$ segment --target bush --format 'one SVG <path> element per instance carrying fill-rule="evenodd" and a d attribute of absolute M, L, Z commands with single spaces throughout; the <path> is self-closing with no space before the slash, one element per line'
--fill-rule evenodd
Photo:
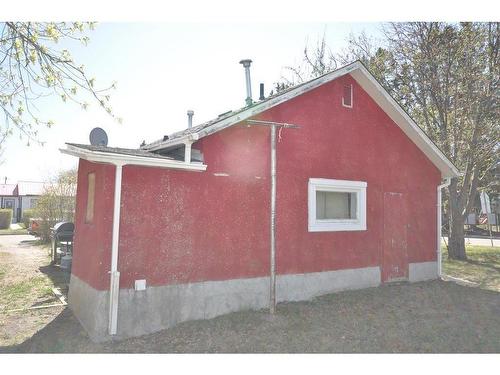
<path fill-rule="evenodd" d="M 77 175 L 76 170 L 68 170 L 70 171 L 61 172 L 55 181 L 48 183 L 38 201 L 33 214 L 39 221 L 40 226 L 38 231 L 38 235 L 42 241 L 50 241 L 50 228 L 54 226 L 57 222 L 64 221 L 74 221 L 76 186 Z"/>
<path fill-rule="evenodd" d="M 0 229 L 9 229 L 12 221 L 12 218 L 13 214 L 12 209 L 0 209 Z"/>
<path fill-rule="evenodd" d="M 22 217 L 22 221 L 26 229 L 27 228 L 28 228 L 30 220 L 30 218 L 36 217 L 35 216 L 35 210 L 33 209 L 27 209 L 23 211 Z"/>

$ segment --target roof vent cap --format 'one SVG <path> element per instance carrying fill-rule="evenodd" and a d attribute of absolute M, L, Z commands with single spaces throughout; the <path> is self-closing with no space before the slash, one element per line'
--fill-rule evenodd
<path fill-rule="evenodd" d="M 243 59 L 238 63 L 242 64 L 245 69 L 246 85 L 246 92 L 247 96 L 245 102 L 246 102 L 246 106 L 250 106 L 253 104 L 251 88 L 250 67 L 252 60 L 248 59 Z"/>
<path fill-rule="evenodd" d="M 188 119 L 188 128 L 192 128 L 192 123 L 194 112 L 193 110 L 189 110 L 187 111 Z"/>

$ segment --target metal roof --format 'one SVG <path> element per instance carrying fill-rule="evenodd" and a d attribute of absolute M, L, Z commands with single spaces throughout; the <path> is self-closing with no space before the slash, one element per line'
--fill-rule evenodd
<path fill-rule="evenodd" d="M 192 142 L 222 130 L 246 120 L 271 108 L 303 94 L 324 84 L 347 74 L 351 75 L 357 82 L 417 146 L 434 164 L 441 172 L 443 178 L 460 176 L 460 172 L 418 125 L 391 96 L 360 61 L 356 61 L 343 67 L 306 82 L 292 87 L 249 106 L 222 114 L 217 118 L 191 128 L 176 132 L 161 139 L 141 147 L 142 150 L 157 151 L 166 150 L 178 147 L 187 142 Z"/>
<path fill-rule="evenodd" d="M 229 111 L 224 113 L 220 115 L 216 118 L 203 123 L 196 126 L 172 133 L 169 135 L 165 136 L 161 139 L 154 141 L 143 146 L 141 146 L 141 149 L 146 150 L 150 149 L 156 146 L 161 145 L 164 141 L 169 140 L 173 140 L 182 138 L 191 134 L 195 134 L 202 130 L 218 123 L 222 121 L 246 110 L 251 107 L 244 107 L 234 111 Z"/>
<path fill-rule="evenodd" d="M 15 184 L 0 184 L 0 196 L 14 196 L 18 194 L 15 194 L 15 189 L 17 185 Z"/>
<path fill-rule="evenodd" d="M 35 195 L 42 195 L 46 185 L 44 182 L 28 181 L 18 181 L 18 195 L 20 196 Z"/>
<path fill-rule="evenodd" d="M 148 151 L 147 150 L 137 149 L 122 148 L 92 145 L 79 144 L 71 143 L 65 143 L 68 145 L 91 151 L 103 152 L 105 153 L 116 154 L 141 157 L 156 158 L 161 159 L 174 160 L 173 158 Z"/>
<path fill-rule="evenodd" d="M 142 146 L 141 149 L 147 150 L 160 145 L 166 141 L 170 141 L 182 138 L 191 134 L 195 134 L 201 131 L 239 114 L 262 104 L 283 96 L 291 91 L 298 90 L 303 86 L 320 80 L 324 77 L 330 75 L 335 72 L 345 69 L 357 62 L 354 62 L 334 71 L 325 74 L 308 81 L 296 85 L 269 96 L 262 100 L 255 102 L 250 106 L 243 107 L 236 110 L 232 110 L 222 113 L 216 118 L 203 123 L 196 126 L 172 133 L 162 138 Z"/>
<path fill-rule="evenodd" d="M 111 164 L 118 166 L 131 165 L 166 168 L 195 171 L 203 171 L 208 167 L 201 162 L 192 161 L 187 163 L 183 160 L 179 160 L 169 156 L 162 155 L 149 151 L 138 149 L 118 148 L 112 147 L 67 143 L 67 149 L 59 149 L 63 153 L 93 162 Z"/>

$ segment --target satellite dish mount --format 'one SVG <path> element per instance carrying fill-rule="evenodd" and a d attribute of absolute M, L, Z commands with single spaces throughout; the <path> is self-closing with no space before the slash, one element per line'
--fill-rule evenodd
<path fill-rule="evenodd" d="M 98 127 L 95 128 L 91 130 L 89 137 L 90 143 L 90 144 L 94 146 L 107 146 L 108 142 L 108 137 L 106 133 L 102 128 Z"/>

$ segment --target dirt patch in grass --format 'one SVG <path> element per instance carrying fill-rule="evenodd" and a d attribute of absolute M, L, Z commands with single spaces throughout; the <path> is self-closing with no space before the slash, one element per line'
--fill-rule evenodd
<path fill-rule="evenodd" d="M 468 259 L 467 261 L 452 260 L 447 257 L 445 247 L 443 250 L 443 272 L 447 275 L 473 282 L 481 288 L 500 292 L 500 247 L 480 246 L 467 246 L 466 251 Z"/>
<path fill-rule="evenodd" d="M 0 236 L 0 346 L 12 345 L 20 343 L 48 324 L 57 314 L 61 312 L 62 308 L 55 308 L 20 311 L 10 311 L 52 304 L 56 304 L 60 302 L 52 292 L 52 287 L 58 287 L 65 291 L 67 290 L 68 274 L 63 271 L 51 266 L 47 246 L 42 246 L 32 236 Z"/>
<path fill-rule="evenodd" d="M 24 226 L 18 226 L 20 227 L 5 229 L 0 229 L 0 235 L 27 235 L 28 233 L 27 229 L 24 228 Z"/>

